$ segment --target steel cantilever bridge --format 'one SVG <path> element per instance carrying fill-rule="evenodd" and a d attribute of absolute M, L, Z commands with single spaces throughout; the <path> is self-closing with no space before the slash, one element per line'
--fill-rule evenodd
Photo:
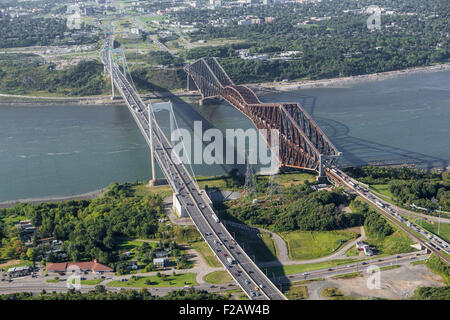
<path fill-rule="evenodd" d="M 253 123 L 257 129 L 267 129 L 267 144 L 271 147 L 270 129 L 277 129 L 279 133 L 279 141 L 278 160 L 281 167 L 287 167 L 317 171 L 320 178 L 326 175 L 325 168 L 330 168 L 340 158 L 341 154 L 302 106 L 298 103 L 262 103 L 254 92 L 246 86 L 235 85 L 215 58 L 202 58 L 184 68 L 188 75 L 188 90 L 198 90 L 202 95 L 202 99 L 215 98 L 223 98 L 247 116 Z"/>

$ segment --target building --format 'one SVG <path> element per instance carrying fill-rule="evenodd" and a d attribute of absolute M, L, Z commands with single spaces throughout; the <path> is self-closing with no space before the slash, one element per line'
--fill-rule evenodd
<path fill-rule="evenodd" d="M 9 268 L 7 272 L 10 277 L 12 278 L 29 275 L 31 272 L 31 267 L 29 266 L 24 266 L 20 267 L 17 267 Z"/>
<path fill-rule="evenodd" d="M 153 260 L 153 264 L 157 267 L 165 267 L 167 263 L 167 258 L 154 258 Z"/>
<path fill-rule="evenodd" d="M 356 249 L 359 251 L 363 251 L 363 248 L 366 246 L 368 246 L 368 244 L 362 241 L 357 241 L 356 244 Z"/>
<path fill-rule="evenodd" d="M 55 263 L 51 263 L 47 264 L 46 268 L 47 272 L 58 273 L 74 272 L 78 270 L 81 272 L 90 272 L 100 274 L 107 272 L 113 272 L 113 269 L 103 264 L 99 263 L 97 259 L 93 259 L 95 260 L 91 262 L 71 262 Z"/>

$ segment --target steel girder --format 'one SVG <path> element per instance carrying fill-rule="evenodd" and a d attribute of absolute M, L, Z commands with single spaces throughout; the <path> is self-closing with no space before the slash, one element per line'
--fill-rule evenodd
<path fill-rule="evenodd" d="M 271 129 L 279 129 L 279 146 L 278 159 L 281 166 L 305 169 L 317 171 L 322 176 L 324 166 L 330 166 L 339 158 L 341 154 L 306 111 L 299 103 L 262 103 L 253 91 L 245 86 L 234 84 L 217 61 L 216 58 L 203 58 L 184 68 L 194 82 L 204 98 L 211 97 L 222 97 L 248 117 L 253 123 L 257 129 L 267 129 L 266 143 L 271 147 Z"/>

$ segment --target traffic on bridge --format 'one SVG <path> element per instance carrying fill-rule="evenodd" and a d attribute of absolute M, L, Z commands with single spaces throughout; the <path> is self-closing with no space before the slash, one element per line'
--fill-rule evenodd
<path fill-rule="evenodd" d="M 137 93 L 131 85 L 126 76 L 111 59 L 111 49 L 113 45 L 113 35 L 108 35 L 102 49 L 101 58 L 106 69 L 111 75 L 114 84 L 119 91 L 147 142 L 154 151 L 154 155 L 157 161 L 174 193 L 179 196 L 180 203 L 186 210 L 203 238 L 230 274 L 251 300 L 287 300 L 281 292 L 256 265 L 234 239 L 216 215 L 210 205 L 210 201 L 207 195 L 202 193 L 195 181 L 183 164 L 172 151 L 172 146 L 159 126 Z"/>

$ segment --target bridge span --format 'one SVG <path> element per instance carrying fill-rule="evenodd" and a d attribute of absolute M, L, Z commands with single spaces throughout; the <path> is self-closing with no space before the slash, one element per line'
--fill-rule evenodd
<path fill-rule="evenodd" d="M 105 40 L 101 54 L 101 58 L 106 70 L 111 76 L 113 84 L 118 90 L 126 103 L 141 132 L 149 145 L 172 190 L 177 196 L 181 205 L 185 208 L 201 235 L 222 264 L 250 299 L 255 300 L 287 300 L 281 292 L 256 265 L 234 239 L 222 223 L 217 218 L 210 204 L 210 200 L 206 194 L 201 192 L 197 184 L 184 165 L 172 150 L 172 146 L 155 119 L 148 110 L 140 97 L 131 85 L 126 76 L 112 60 L 111 55 L 113 44 L 113 35 L 108 35 Z"/>
<path fill-rule="evenodd" d="M 266 139 L 267 144 L 272 148 L 270 134 L 272 128 L 279 131 L 278 152 L 278 160 L 281 167 L 287 167 L 310 170 L 318 172 L 320 177 L 326 177 L 325 169 L 330 167 L 337 162 L 341 154 L 303 107 L 300 103 L 262 103 L 254 92 L 246 86 L 235 85 L 215 58 L 202 58 L 184 68 L 188 76 L 187 80 L 188 90 L 197 90 L 202 94 L 202 99 L 215 98 L 223 98 L 249 118 L 257 129 L 266 129 L 268 133 Z"/>

